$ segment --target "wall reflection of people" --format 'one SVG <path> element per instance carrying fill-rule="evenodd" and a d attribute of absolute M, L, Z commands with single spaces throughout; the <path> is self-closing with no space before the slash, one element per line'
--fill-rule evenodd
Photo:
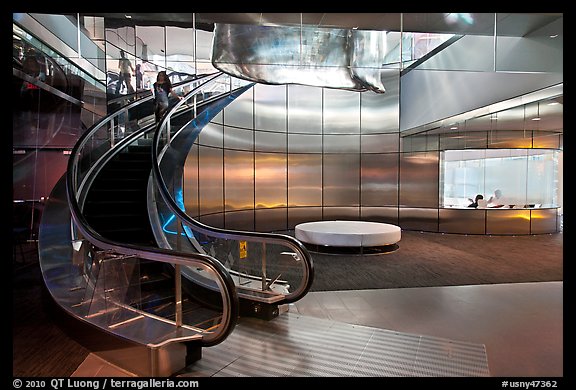
<path fill-rule="evenodd" d="M 483 195 L 479 194 L 478 194 L 473 201 L 470 198 L 469 200 L 473 202 L 467 207 L 474 208 L 478 208 L 479 206 L 479 201 L 483 200 L 484 199 Z"/>
<path fill-rule="evenodd" d="M 120 58 L 118 63 L 119 73 L 119 78 L 115 90 L 115 94 L 119 94 L 120 90 L 121 90 L 122 84 L 125 84 L 127 90 L 127 94 L 134 93 L 134 88 L 132 87 L 131 80 L 132 72 L 134 72 L 134 69 L 129 59 L 125 57 L 125 53 L 124 50 L 120 50 L 120 54 L 121 58 Z"/>

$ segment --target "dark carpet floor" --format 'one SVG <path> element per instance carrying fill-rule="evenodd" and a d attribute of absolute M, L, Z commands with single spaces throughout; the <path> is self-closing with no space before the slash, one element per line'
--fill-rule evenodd
<path fill-rule="evenodd" d="M 315 271 L 315 276 L 311 291 L 402 288 L 530 282 L 555 281 L 563 281 L 563 233 L 527 236 L 495 236 L 444 234 L 409 231 L 403 231 L 401 240 L 398 244 L 398 249 L 390 253 L 369 255 L 329 254 L 312 253 Z"/>

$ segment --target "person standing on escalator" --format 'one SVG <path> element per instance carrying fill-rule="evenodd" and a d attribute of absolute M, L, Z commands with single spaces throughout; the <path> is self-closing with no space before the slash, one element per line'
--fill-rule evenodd
<path fill-rule="evenodd" d="M 123 83 L 126 85 L 127 93 L 128 94 L 134 93 L 134 89 L 131 83 L 131 76 L 134 69 L 129 59 L 125 57 L 125 53 L 124 50 L 120 50 L 120 57 L 118 65 L 119 69 L 119 77 L 118 81 L 116 85 L 115 94 L 119 94 L 121 87 Z"/>
<path fill-rule="evenodd" d="M 157 81 L 153 84 L 154 104 L 154 110 L 155 114 L 156 124 L 158 124 L 164 114 L 167 110 L 169 105 L 169 96 L 171 95 L 179 99 L 183 99 L 173 91 L 171 83 L 165 71 L 160 71 L 157 76 Z"/>

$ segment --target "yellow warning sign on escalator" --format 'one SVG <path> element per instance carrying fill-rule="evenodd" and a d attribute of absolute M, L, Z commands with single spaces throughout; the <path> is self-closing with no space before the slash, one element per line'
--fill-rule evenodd
<path fill-rule="evenodd" d="M 239 241 L 239 255 L 240 259 L 246 258 L 247 256 L 247 242 L 245 241 Z"/>

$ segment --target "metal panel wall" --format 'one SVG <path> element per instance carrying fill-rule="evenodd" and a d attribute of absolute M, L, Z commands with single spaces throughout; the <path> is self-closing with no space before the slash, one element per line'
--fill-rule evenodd
<path fill-rule="evenodd" d="M 287 230 L 287 208 L 279 208 L 277 209 L 265 209 L 255 210 L 255 230 L 258 231 L 263 232 L 280 231 Z"/>
<path fill-rule="evenodd" d="M 254 210 L 245 210 L 243 211 L 239 211 L 227 212 L 224 214 L 225 224 L 225 228 L 234 230 L 251 231 L 255 231 L 254 220 Z"/>
<path fill-rule="evenodd" d="M 224 150 L 224 181 L 225 211 L 230 211 L 250 209 L 254 209 L 254 156 L 252 152 L 235 151 L 229 150 Z M 228 226 L 228 221 L 225 222 Z"/>
<path fill-rule="evenodd" d="M 398 207 L 361 207 L 360 211 L 361 215 L 360 219 L 362 220 L 378 222 L 387 223 L 398 225 L 399 218 L 399 214 Z"/>
<path fill-rule="evenodd" d="M 303 223 L 322 220 L 322 214 L 323 210 L 322 207 L 289 207 L 288 210 L 288 227 L 291 228 L 301 223 Z"/>
<path fill-rule="evenodd" d="M 360 135 L 324 135 L 323 139 L 323 143 L 324 153 L 360 153 Z"/>
<path fill-rule="evenodd" d="M 393 153 L 391 154 L 363 154 L 361 157 L 361 206 L 371 206 L 398 205 L 398 154 Z"/>
<path fill-rule="evenodd" d="M 401 206 L 418 207 L 431 207 L 438 208 L 439 204 L 439 152 L 418 152 L 414 153 L 400 153 L 400 191 L 399 202 Z"/>
<path fill-rule="evenodd" d="M 530 210 L 531 228 L 530 234 L 553 233 L 558 232 L 558 209 L 555 208 L 551 209 L 534 209 Z"/>
<path fill-rule="evenodd" d="M 326 88 L 324 91 L 323 102 L 323 130 L 324 134 L 352 134 L 360 132 L 360 93 L 350 91 Z"/>
<path fill-rule="evenodd" d="M 218 149 L 207 147 L 199 146 L 199 199 L 200 209 L 199 211 L 201 215 L 220 212 L 224 209 L 223 176 L 223 153 L 222 149 Z"/>
<path fill-rule="evenodd" d="M 224 125 L 253 129 L 254 127 L 253 102 L 254 90 L 252 87 L 234 100 L 233 104 L 228 105 L 224 111 Z"/>
<path fill-rule="evenodd" d="M 255 205 L 256 209 L 263 208 L 287 207 L 287 155 L 278 153 L 255 153 Z"/>
<path fill-rule="evenodd" d="M 262 84 L 256 84 L 254 87 L 254 114 L 255 128 L 258 130 L 266 130 L 271 131 L 286 132 L 287 128 L 287 104 L 286 100 L 287 90 L 287 86 L 283 85 L 279 86 L 275 86 Z"/>
<path fill-rule="evenodd" d="M 361 134 L 378 133 L 395 133 L 399 132 L 399 123 L 400 119 L 399 114 L 400 110 L 399 105 L 399 93 L 400 87 L 399 83 L 400 77 L 399 72 L 393 72 L 391 76 L 387 76 L 382 79 L 386 89 L 385 94 L 378 94 L 371 92 L 363 92 L 360 97 L 361 115 Z"/>
<path fill-rule="evenodd" d="M 323 207 L 323 220 L 360 220 L 360 207 Z"/>
<path fill-rule="evenodd" d="M 216 213 L 218 214 L 213 214 L 203 215 L 199 217 L 199 221 L 207 225 L 216 227 L 221 228 L 225 228 L 224 219 L 224 213 Z"/>
<path fill-rule="evenodd" d="M 288 154 L 288 207 L 309 206 L 322 206 L 322 155 L 316 154 Z"/>
<path fill-rule="evenodd" d="M 294 133 L 322 134 L 322 88 L 296 85 L 288 85 L 288 133 Z"/>
<path fill-rule="evenodd" d="M 438 232 L 438 208 L 432 208 L 428 209 L 422 208 L 401 208 L 399 210 L 399 224 L 402 229 L 411 230 L 418 230 L 434 232 Z"/>
<path fill-rule="evenodd" d="M 285 133 L 280 133 L 260 131 L 254 131 L 255 142 L 254 147 L 256 151 L 273 152 L 281 152 L 286 153 L 287 141 L 287 137 Z"/>
<path fill-rule="evenodd" d="M 469 208 L 471 209 L 439 209 L 439 231 L 447 233 L 481 234 L 485 234 L 486 210 Z"/>
<path fill-rule="evenodd" d="M 246 150 L 250 151 L 253 150 L 254 144 L 254 131 L 251 129 L 247 129 L 224 126 L 224 147 L 227 149 L 233 149 Z"/>
<path fill-rule="evenodd" d="M 323 143 L 323 139 L 322 135 L 295 134 L 288 134 L 288 153 L 292 154 L 295 153 L 322 153 Z"/>
<path fill-rule="evenodd" d="M 210 146 L 222 148 L 224 140 L 224 127 L 220 124 L 210 122 L 204 126 L 198 137 L 198 144 L 205 146 Z"/>
<path fill-rule="evenodd" d="M 183 177 L 183 198 L 185 209 L 187 214 L 193 217 L 197 217 L 199 214 L 199 171 L 199 146 L 195 143 L 189 152 L 184 164 Z"/>
<path fill-rule="evenodd" d="M 359 206 L 360 200 L 360 154 L 325 154 L 323 157 L 323 206 Z"/>
<path fill-rule="evenodd" d="M 495 209 L 493 210 L 486 210 L 486 234 L 530 234 L 530 209 Z"/>
<path fill-rule="evenodd" d="M 371 153 L 390 153 L 399 151 L 399 138 L 400 138 L 398 133 L 391 133 L 387 134 L 370 134 L 366 135 L 362 134 L 360 138 L 361 146 L 361 150 L 362 154 Z"/>

